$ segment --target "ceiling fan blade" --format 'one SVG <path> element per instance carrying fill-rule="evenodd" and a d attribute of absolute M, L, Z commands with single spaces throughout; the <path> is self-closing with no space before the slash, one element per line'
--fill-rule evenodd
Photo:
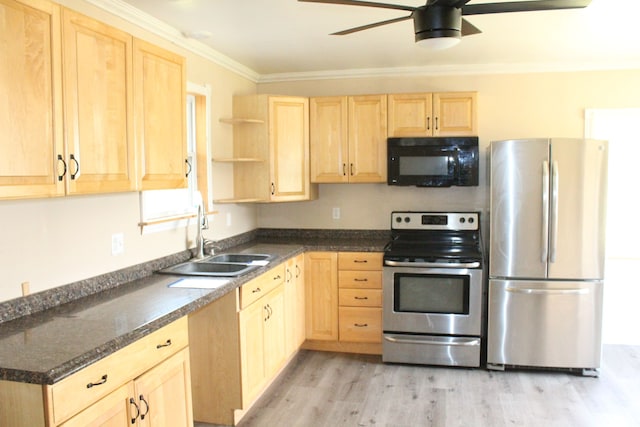
<path fill-rule="evenodd" d="M 417 7 L 383 3 L 371 2 L 367 1 L 351 0 L 297 0 L 300 2 L 320 3 L 329 4 L 347 5 L 358 6 L 375 7 L 380 8 L 401 10 L 410 11 L 414 11 Z"/>
<path fill-rule="evenodd" d="M 345 35 L 364 30 L 381 26 L 398 22 L 404 21 L 412 18 L 412 14 L 407 16 L 388 20 L 387 20 L 374 23 L 362 26 L 356 27 L 341 31 L 330 34 L 332 35 Z"/>
<path fill-rule="evenodd" d="M 468 21 L 462 17 L 461 34 L 463 36 L 464 36 L 476 34 L 483 32 Z"/>
<path fill-rule="evenodd" d="M 526 1 L 499 3 L 473 4 L 464 6 L 462 10 L 462 15 L 473 15 L 499 13 L 514 12 L 553 10 L 579 8 L 587 7 L 591 2 L 591 0 L 539 0 L 537 1 Z"/>

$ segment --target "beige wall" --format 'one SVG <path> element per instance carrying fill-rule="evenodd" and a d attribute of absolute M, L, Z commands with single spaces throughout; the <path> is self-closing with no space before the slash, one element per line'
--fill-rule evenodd
<path fill-rule="evenodd" d="M 479 92 L 479 134 L 483 150 L 492 139 L 534 136 L 581 136 L 583 132 L 583 108 L 640 107 L 640 71 L 600 72 L 518 75 L 498 75 L 348 79 L 264 84 L 256 84 L 200 57 L 185 51 L 162 39 L 80 0 L 60 0 L 62 4 L 127 31 L 134 35 L 187 56 L 187 79 L 193 83 L 212 85 L 212 149 L 214 153 L 230 153 L 231 130 L 229 125 L 219 123 L 218 118 L 231 116 L 232 95 L 259 92 L 309 96 L 322 95 L 475 90 Z M 194 232 L 193 228 L 141 235 L 138 227 L 139 217 L 138 192 L 108 195 L 67 197 L 55 199 L 0 201 L 1 240 L 0 245 L 0 302 L 20 296 L 20 282 L 29 281 L 33 292 L 44 290 L 177 252 L 190 246 Z M 221 212 L 210 220 L 211 229 L 205 233 L 208 238 L 219 239 L 248 231 L 258 227 L 344 228 L 387 229 L 391 209 L 487 209 L 486 185 L 470 189 L 434 189 L 390 188 L 385 185 L 365 184 L 361 185 L 320 185 L 320 199 L 314 202 L 265 205 L 220 205 L 215 207 Z M 216 165 L 213 170 L 215 191 L 225 196 L 232 184 L 227 165 Z M 119 256 L 111 256 L 111 234 L 124 232 L 125 253 Z M 341 207 L 342 218 L 336 221 L 331 219 L 331 207 Z M 485 180 L 485 164 L 483 160 L 480 180 Z"/>
<path fill-rule="evenodd" d="M 415 188 L 389 187 L 384 184 L 330 184 L 320 185 L 320 198 L 314 202 L 285 204 L 259 205 L 258 221 L 259 227 L 389 229 L 389 213 L 393 210 L 453 210 L 466 209 L 479 210 L 485 213 L 488 206 L 488 192 L 486 177 L 486 151 L 491 140 L 534 137 L 584 137 L 584 109 L 589 108 L 607 108 L 640 107 L 640 70 L 622 71 L 543 73 L 509 75 L 505 74 L 425 77 L 387 77 L 307 81 L 259 84 L 258 92 L 312 96 L 416 92 L 478 91 L 478 118 L 481 153 L 480 187 L 474 188 Z M 341 207 L 341 220 L 332 220 L 332 207 Z"/>
<path fill-rule="evenodd" d="M 0 302 L 21 296 L 21 282 L 28 281 L 33 292 L 44 290 L 178 252 L 190 247 L 195 231 L 193 227 L 142 235 L 137 225 L 140 219 L 138 192 L 94 196 L 79 196 L 50 199 L 0 201 Z M 212 89 L 212 150 L 224 152 L 231 144 L 231 130 L 229 125 L 219 123 L 218 118 L 231 116 L 232 95 L 255 93 L 257 84 L 207 60 L 178 48 L 173 44 L 80 0 L 61 0 L 61 4 L 129 32 L 135 36 L 187 56 L 187 80 L 200 85 L 209 84 Z M 210 218 L 212 229 L 204 233 L 208 238 L 219 239 L 256 228 L 256 208 L 252 206 L 221 205 L 215 208 L 222 213 Z M 111 256 L 111 234 L 124 233 L 125 252 L 118 256 Z M 231 186 L 232 182 L 216 169 L 213 174 L 219 186 Z M 225 219 L 228 212 L 232 218 L 232 224 L 227 228 Z"/>

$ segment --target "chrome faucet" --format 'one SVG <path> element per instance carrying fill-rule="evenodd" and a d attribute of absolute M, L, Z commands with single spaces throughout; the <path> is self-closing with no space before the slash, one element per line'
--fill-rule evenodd
<path fill-rule="evenodd" d="M 205 240 L 202 232 L 204 229 L 208 229 L 208 222 L 205 213 L 204 213 L 202 204 L 199 203 L 197 213 L 197 225 L 196 246 L 196 250 L 195 259 L 204 259 L 205 257 L 204 252 Z"/>

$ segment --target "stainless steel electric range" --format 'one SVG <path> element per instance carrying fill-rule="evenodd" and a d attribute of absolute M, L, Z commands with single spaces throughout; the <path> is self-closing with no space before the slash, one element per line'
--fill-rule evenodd
<path fill-rule="evenodd" d="M 392 241 L 385 247 L 383 273 L 383 362 L 474 367 L 480 366 L 482 353 L 484 296 L 484 266 L 480 227 L 480 214 L 476 212 L 393 212 L 391 216 Z"/>

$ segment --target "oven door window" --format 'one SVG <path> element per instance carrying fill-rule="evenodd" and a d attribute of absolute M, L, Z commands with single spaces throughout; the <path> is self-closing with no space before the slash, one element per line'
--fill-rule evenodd
<path fill-rule="evenodd" d="M 469 315 L 469 297 L 470 277 L 465 275 L 431 275 L 423 274 L 395 273 L 394 278 L 394 312 L 421 313 L 439 313 Z"/>

